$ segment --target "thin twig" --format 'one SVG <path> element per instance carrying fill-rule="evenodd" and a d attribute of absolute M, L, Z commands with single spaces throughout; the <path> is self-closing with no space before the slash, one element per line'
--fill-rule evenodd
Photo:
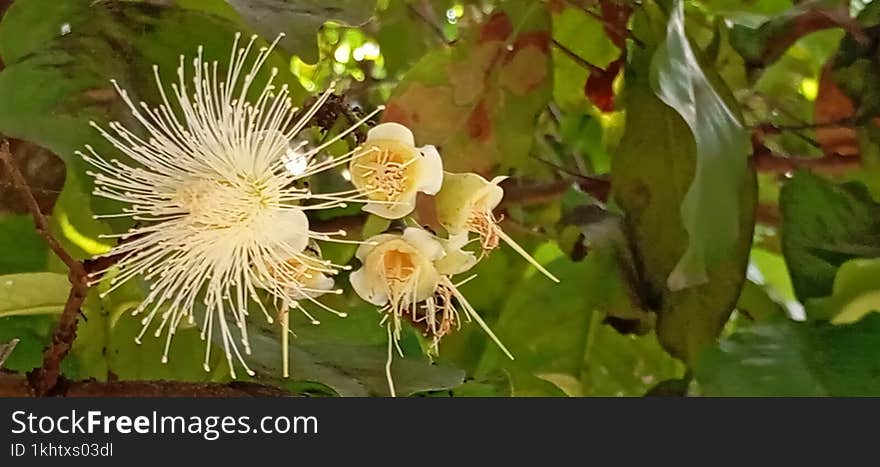
<path fill-rule="evenodd" d="M 449 42 L 440 26 L 433 21 L 429 18 L 421 11 L 409 2 L 406 3 L 407 8 L 411 14 L 415 16 L 429 27 L 440 39 L 443 43 L 448 44 Z"/>
<path fill-rule="evenodd" d="M 559 42 L 555 39 L 552 39 L 552 44 L 565 55 L 575 62 L 579 65 L 583 67 L 592 72 L 600 72 L 605 70 L 589 62 Z"/>
<path fill-rule="evenodd" d="M 841 127 L 854 127 L 864 123 L 853 117 L 849 117 L 827 122 L 804 123 L 789 125 L 783 125 L 766 122 L 751 126 L 752 129 L 760 129 L 766 133 L 773 134 L 785 131 L 798 131 L 814 129 Z"/>
<path fill-rule="evenodd" d="M 39 206 L 24 177 L 17 167 L 10 151 L 8 140 L 3 140 L 0 144 L 0 157 L 5 165 L 15 187 L 33 218 L 36 230 L 44 239 L 50 248 L 75 275 L 84 277 L 86 273 L 81 263 L 73 258 L 60 244 L 50 232 L 48 222 L 42 213 Z"/>
<path fill-rule="evenodd" d="M 809 169 L 823 172 L 824 173 L 841 173 L 857 169 L 861 167 L 861 161 L 860 157 L 832 155 L 821 157 L 799 156 L 782 156 L 764 153 L 756 152 L 753 157 L 757 172 L 768 173 L 788 173 L 798 169 Z"/>
<path fill-rule="evenodd" d="M 60 258 L 69 269 L 68 277 L 72 287 L 57 326 L 53 334 L 52 343 L 44 352 L 42 366 L 28 375 L 33 390 L 37 396 L 49 395 L 54 389 L 59 380 L 61 363 L 68 353 L 76 336 L 78 317 L 88 289 L 88 275 L 84 264 L 73 258 L 60 244 L 50 232 L 48 221 L 41 211 L 39 206 L 24 177 L 19 170 L 11 154 L 8 141 L 4 139 L 0 143 L 0 158 L 6 167 L 16 189 L 33 218 L 36 230 L 43 238 L 54 254 Z"/>
<path fill-rule="evenodd" d="M 584 12 L 584 13 L 602 23 L 605 28 L 612 31 L 620 36 L 625 37 L 631 40 L 640 48 L 645 48 L 645 43 L 633 35 L 632 31 L 626 28 L 622 28 L 608 21 L 599 14 L 591 10 L 587 7 L 576 3 L 570 0 L 562 0 L 568 5 L 572 7 L 578 8 Z"/>

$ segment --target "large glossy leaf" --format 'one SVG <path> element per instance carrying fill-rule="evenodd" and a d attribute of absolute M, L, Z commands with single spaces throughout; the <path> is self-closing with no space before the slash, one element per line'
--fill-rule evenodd
<path fill-rule="evenodd" d="M 856 183 L 836 185 L 808 172 L 799 172 L 783 186 L 780 197 L 780 207 L 782 214 L 782 248 L 792 279 L 793 286 L 798 299 L 804 302 L 811 298 L 831 296 L 835 276 L 839 267 L 848 260 L 860 257 L 880 257 L 880 204 L 875 203 L 863 185 Z"/>
<path fill-rule="evenodd" d="M 642 290 L 646 306 L 658 313 L 657 333 L 661 343 L 674 355 L 690 362 L 702 348 L 712 344 L 727 320 L 737 300 L 745 275 L 751 241 L 756 193 L 755 179 L 752 173 L 742 180 L 737 192 L 738 233 L 735 248 L 707 271 L 708 282 L 676 291 L 670 290 L 667 280 L 690 244 L 688 233 L 684 228 L 681 206 L 695 176 L 697 151 L 689 128 L 676 111 L 667 106 L 653 94 L 644 72 L 628 74 L 627 93 L 627 129 L 612 162 L 612 183 L 615 199 L 624 211 L 643 283 Z M 643 54 L 636 52 L 634 60 L 642 60 Z M 699 222 L 710 223 L 715 218 L 711 216 Z"/>
<path fill-rule="evenodd" d="M 748 327 L 721 341 L 717 347 L 706 352 L 695 368 L 695 374 L 704 394 L 717 396 L 880 396 L 880 387 L 876 383 L 876 376 L 880 370 L 880 316 L 873 314 L 854 324 L 838 326 L 827 323 L 798 323 L 786 322 Z"/>
<path fill-rule="evenodd" d="M 708 270 L 723 262 L 736 251 L 746 230 L 741 227 L 742 194 L 747 183 L 748 138 L 731 101 L 726 101 L 717 88 L 724 85 L 718 80 L 711 80 L 704 71 L 686 33 L 682 0 L 676 0 L 669 16 L 665 40 L 659 44 L 651 63 L 651 83 L 654 90 L 663 102 L 674 109 L 686 123 L 696 144 L 695 168 L 691 183 L 681 203 L 681 218 L 688 235 L 687 248 L 668 278 L 667 285 L 673 291 L 704 283 L 709 280 Z"/>
<path fill-rule="evenodd" d="M 532 130 L 537 116 L 545 107 L 551 95 L 552 73 L 549 56 L 550 34 L 550 16 L 542 2 L 508 2 L 452 46 L 443 47 L 429 53 L 410 70 L 389 99 L 383 119 L 403 123 L 413 130 L 418 144 L 441 145 L 445 168 L 452 171 L 476 171 L 488 174 L 498 167 L 517 167 L 525 163 L 533 140 Z"/>

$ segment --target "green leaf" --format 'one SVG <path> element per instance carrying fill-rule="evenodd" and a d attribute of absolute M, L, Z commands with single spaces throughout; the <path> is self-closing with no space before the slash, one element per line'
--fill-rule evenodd
<path fill-rule="evenodd" d="M 835 277 L 833 288 L 833 293 L 830 297 L 811 299 L 806 303 L 806 309 L 809 316 L 814 319 L 829 318 L 832 324 L 849 324 L 858 321 L 871 312 L 880 310 L 880 286 L 876 280 L 880 275 L 880 259 L 853 259 L 840 266 Z"/>
<path fill-rule="evenodd" d="M 497 168 L 522 167 L 528 160 L 536 118 L 546 106 L 551 96 L 552 70 L 549 55 L 550 33 L 550 16 L 542 2 L 508 2 L 453 45 L 439 48 L 427 54 L 408 72 L 389 99 L 383 120 L 400 122 L 412 129 L 418 145 L 429 144 L 441 146 L 445 169 L 454 172 L 474 171 L 489 174 Z"/>
<path fill-rule="evenodd" d="M 229 4 L 237 10 L 241 16 L 266 38 L 273 38 L 280 33 L 285 33 L 281 45 L 284 49 L 301 57 L 304 61 L 312 63 L 318 59 L 316 43 L 318 29 L 328 20 L 356 26 L 366 22 L 372 14 L 375 7 L 375 1 L 369 0 L 226 0 Z"/>
<path fill-rule="evenodd" d="M 63 310 L 71 287 L 66 275 L 51 273 L 22 273 L 0 276 L 0 318 L 14 316 L 50 314 L 60 314 Z"/>
<path fill-rule="evenodd" d="M 142 2 L 72 0 L 60 4 L 52 0 L 27 0 L 12 4 L 0 25 L 0 50 L 6 67 L 0 75 L 0 114 L 0 133 L 42 145 L 83 171 L 83 164 L 72 153 L 88 142 L 109 155 L 109 146 L 87 124 L 93 120 L 105 126 L 110 120 L 132 123 L 129 113 L 110 85 L 110 79 L 115 79 L 137 99 L 157 105 L 161 102 L 153 77 L 152 65 L 158 64 L 165 84 L 175 81 L 180 54 L 192 57 L 200 45 L 204 45 L 206 61 L 219 60 L 222 66 L 228 59 L 234 34 L 244 28 L 226 18 L 201 11 Z M 290 86 L 295 99 L 302 99 L 304 92 L 289 70 L 288 61 L 273 53 L 266 66 L 279 68 L 279 81 Z"/>
<path fill-rule="evenodd" d="M 511 362 L 494 345 L 489 344 L 478 367 L 476 377 L 486 377 L 502 369 L 512 376 L 514 394 L 525 391 L 537 395 L 534 391 L 547 386 L 543 383 L 530 390 L 517 386 L 534 387 L 529 382 L 536 378 L 548 382 L 568 395 L 642 395 L 651 382 L 677 376 L 678 365 L 659 346 L 653 337 L 622 336 L 609 326 L 602 324 L 604 310 L 611 310 L 617 316 L 637 317 L 637 307 L 633 302 L 622 275 L 617 269 L 616 252 L 607 245 L 591 251 L 582 263 L 560 258 L 546 265 L 562 282 L 556 285 L 539 274 L 530 275 L 514 287 L 509 287 L 510 294 L 496 323 L 489 325 L 516 358 Z M 630 364 L 639 366 L 635 372 Z"/>
<path fill-rule="evenodd" d="M 676 0 L 668 21 L 666 39 L 659 45 L 651 62 L 651 85 L 660 99 L 675 110 L 687 124 L 696 143 L 696 166 L 691 184 L 681 203 L 681 217 L 689 238 L 686 250 L 668 278 L 668 287 L 674 291 L 705 283 L 709 280 L 708 269 L 715 267 L 736 251 L 744 231 L 741 225 L 741 197 L 748 183 L 747 157 L 749 152 L 747 135 L 735 110 L 716 89 L 724 85 L 718 80 L 711 80 L 704 72 L 685 32 L 683 0 Z"/>
<path fill-rule="evenodd" d="M 811 298 L 818 298 L 832 295 L 834 279 L 839 267 L 848 260 L 861 257 L 880 257 L 880 204 L 874 202 L 864 186 L 858 183 L 833 184 L 816 175 L 806 172 L 798 172 L 783 186 L 780 196 L 782 249 L 789 269 L 797 298 L 805 303 Z"/>
<path fill-rule="evenodd" d="M 285 386 L 292 382 L 311 381 L 327 386 L 341 396 L 389 396 L 385 370 L 387 355 L 387 343 L 384 329 L 378 325 L 378 315 L 370 309 L 367 313 L 350 310 L 348 318 L 329 317 L 316 326 L 307 324 L 294 314 L 293 319 L 300 322 L 291 327 L 298 337 L 291 339 L 291 380 L 280 381 L 282 348 L 279 336 L 280 327 L 259 321 L 249 323 L 249 334 L 253 352 L 248 361 L 259 374 L 259 379 Z M 397 395 L 410 395 L 421 392 L 452 389 L 463 383 L 465 374 L 461 370 L 432 364 L 421 356 L 421 349 L 416 344 L 413 352 L 407 350 L 408 346 L 404 343 L 405 358 L 395 353 L 391 369 Z"/>
<path fill-rule="evenodd" d="M 705 395 L 716 396 L 880 396 L 880 388 L 876 383 L 876 376 L 880 371 L 880 316 L 871 315 L 854 324 L 837 326 L 826 323 L 800 323 L 786 322 L 752 326 L 741 330 L 720 342 L 718 346 L 706 352 L 699 360 L 695 368 L 695 375 Z"/>
<path fill-rule="evenodd" d="M 775 12 L 776 14 L 741 16 L 731 30 L 731 43 L 751 67 L 768 66 L 782 56 L 789 47 L 800 38 L 816 30 L 830 28 L 836 26 L 835 22 L 847 16 L 848 10 L 847 2 L 836 0 L 813 0 L 801 2 L 786 10 L 780 12 L 787 2 L 783 0 L 764 0 L 766 13 Z"/>
<path fill-rule="evenodd" d="M 612 183 L 615 200 L 625 213 L 627 227 L 640 273 L 645 306 L 658 313 L 657 332 L 660 341 L 669 352 L 691 364 L 700 350 L 712 344 L 721 331 L 739 296 L 747 265 L 752 236 L 757 189 L 753 173 L 748 173 L 735 192 L 738 231 L 734 248 L 707 270 L 708 282 L 676 291 L 670 290 L 667 280 L 691 242 L 683 223 L 681 207 L 686 194 L 690 192 L 695 174 L 697 151 L 690 129 L 675 110 L 667 106 L 654 95 L 648 84 L 645 52 L 634 51 L 634 71 L 627 76 L 627 112 L 626 131 L 612 161 Z M 699 222 L 707 224 L 717 221 L 716 214 L 725 216 L 730 213 L 713 213 Z M 715 210 L 727 205 L 726 201 Z"/>
<path fill-rule="evenodd" d="M 51 342 L 51 334 L 58 317 L 49 315 L 31 315 L 0 318 L 0 342 L 7 342 L 18 339 L 15 349 L 8 357 L 4 365 L 4 369 L 19 372 L 26 372 L 41 365 L 43 348 Z"/>
<path fill-rule="evenodd" d="M 743 287 L 738 301 L 736 307 L 740 312 L 747 314 L 748 318 L 757 322 L 764 322 L 776 320 L 786 317 L 786 308 L 772 296 L 766 287 L 751 280 L 747 280 Z"/>
<path fill-rule="evenodd" d="M 412 8 L 416 7 L 412 0 L 389 1 L 386 9 L 379 12 L 377 18 L 380 25 L 375 35 L 376 39 L 380 46 L 385 66 L 391 76 L 395 76 L 409 69 L 412 64 L 419 59 L 431 48 L 439 44 L 443 39 L 431 25 L 412 12 Z"/>
<path fill-rule="evenodd" d="M 620 50 L 608 37 L 601 21 L 587 14 L 583 9 L 573 6 L 568 6 L 558 11 L 553 11 L 553 38 L 561 44 L 591 64 L 603 69 L 620 56 Z M 552 53 L 554 72 L 554 101 L 562 108 L 568 110 L 587 110 L 592 106 L 584 94 L 584 89 L 589 73 L 582 64 L 576 62 L 555 48 Z"/>
<path fill-rule="evenodd" d="M 35 230 L 32 218 L 28 215 L 5 215 L 0 218 L 0 274 L 6 274 L 42 271 L 46 269 L 48 251 L 45 242 Z"/>
<path fill-rule="evenodd" d="M 753 1 L 731 0 L 704 0 L 699 4 L 708 10 L 721 16 L 727 21 L 752 27 L 756 27 L 791 8 L 792 4 L 792 0 L 761 0 Z"/>

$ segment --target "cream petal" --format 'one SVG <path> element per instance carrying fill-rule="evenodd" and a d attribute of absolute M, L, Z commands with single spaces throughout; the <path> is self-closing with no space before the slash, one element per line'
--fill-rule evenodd
<path fill-rule="evenodd" d="M 440 191 L 443 181 L 443 168 L 441 156 L 437 150 L 433 145 L 427 145 L 419 149 L 421 156 L 419 163 L 419 171 L 417 186 L 418 191 L 431 195 L 433 195 Z"/>
<path fill-rule="evenodd" d="M 317 273 L 313 278 L 308 285 L 309 288 L 321 290 L 326 292 L 313 292 L 317 294 L 322 294 L 333 289 L 335 282 L 333 278 L 328 276 L 323 273 Z"/>
<path fill-rule="evenodd" d="M 462 250 L 462 248 L 467 242 L 468 234 L 463 234 L 451 236 L 448 240 L 442 240 L 446 255 L 434 262 L 439 274 L 450 276 L 456 275 L 470 270 L 479 261 L 473 252 Z"/>
<path fill-rule="evenodd" d="M 481 198 L 487 187 L 491 184 L 479 175 L 474 173 L 457 173 L 445 172 L 442 189 L 435 196 L 435 203 L 437 218 L 440 224 L 453 236 L 467 231 L 467 220 L 472 216 L 475 205 Z"/>
<path fill-rule="evenodd" d="M 356 251 L 355 255 L 362 263 L 366 260 L 367 256 L 378 246 L 388 241 L 399 237 L 399 235 L 393 234 L 378 234 L 367 239 L 366 242 L 361 244 Z"/>
<path fill-rule="evenodd" d="M 356 294 L 366 301 L 374 305 L 382 306 L 388 303 L 388 298 L 384 291 L 381 287 L 377 287 L 378 278 L 373 278 L 369 276 L 364 268 L 360 268 L 349 275 L 349 280 Z"/>
<path fill-rule="evenodd" d="M 289 249 L 298 252 L 305 250 L 309 243 L 309 222 L 305 213 L 300 209 L 292 207 L 279 212 L 273 220 L 271 228 L 279 234 L 278 242 L 283 244 L 285 249 Z"/>
<path fill-rule="evenodd" d="M 366 142 L 369 142 L 373 140 L 390 140 L 397 141 L 412 147 L 416 146 L 413 133 L 406 126 L 393 122 L 388 122 L 377 125 L 368 131 Z"/>
<path fill-rule="evenodd" d="M 484 207 L 489 210 L 493 210 L 499 205 L 502 200 L 504 196 L 504 190 L 499 185 L 495 184 L 489 184 L 483 189 L 486 190 L 482 194 L 484 202 Z"/>
<path fill-rule="evenodd" d="M 310 289 L 317 289 L 315 290 L 310 290 L 306 292 L 300 291 L 298 292 L 294 290 L 291 296 L 292 299 L 297 300 L 303 299 L 307 297 L 314 298 L 318 297 L 332 290 L 335 283 L 334 279 L 322 273 L 316 273 L 305 286 Z"/>
<path fill-rule="evenodd" d="M 409 227 L 404 230 L 403 239 L 417 250 L 427 259 L 431 261 L 441 258 L 445 253 L 443 246 L 436 236 L 421 228 Z"/>
<path fill-rule="evenodd" d="M 366 203 L 362 209 L 366 212 L 388 219 L 400 219 L 411 213 L 415 209 L 416 199 L 416 191 L 409 194 L 404 193 L 398 198 L 394 204 L 374 203 Z"/>
<path fill-rule="evenodd" d="M 426 262 L 420 269 L 418 279 L 416 286 L 415 302 L 420 302 L 428 298 L 433 295 L 442 278 L 434 266 L 432 262 Z"/>

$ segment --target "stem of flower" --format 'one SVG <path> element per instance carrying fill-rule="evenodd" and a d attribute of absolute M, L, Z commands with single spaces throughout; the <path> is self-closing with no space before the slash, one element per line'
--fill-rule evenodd
<path fill-rule="evenodd" d="M 283 378 L 289 378 L 290 374 L 290 364 L 289 341 L 290 328 L 289 327 L 289 302 L 285 299 L 282 303 L 280 311 L 280 322 L 282 330 L 282 370 Z"/>
<path fill-rule="evenodd" d="M 557 283 L 561 281 L 542 266 L 510 237 L 499 228 L 497 232 L 500 238 L 525 259 L 539 270 L 543 274 L 553 281 Z"/>
<path fill-rule="evenodd" d="M 393 356 L 393 337 L 391 328 L 392 324 L 390 323 L 386 326 L 387 332 L 388 347 L 387 350 L 387 358 L 385 367 L 386 377 L 388 385 L 389 390 L 391 397 L 396 397 L 396 393 L 394 383 L 391 372 L 391 368 Z"/>

